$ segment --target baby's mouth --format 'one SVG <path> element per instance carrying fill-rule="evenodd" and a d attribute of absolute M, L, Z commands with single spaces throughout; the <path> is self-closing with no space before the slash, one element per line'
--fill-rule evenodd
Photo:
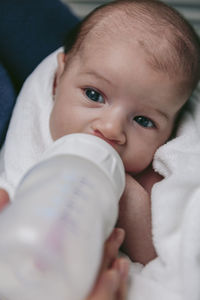
<path fill-rule="evenodd" d="M 95 130 L 93 134 L 94 135 L 100 138 L 109 144 L 119 153 L 118 149 L 117 151 L 117 146 L 118 144 L 116 140 L 109 139 L 104 136 L 100 131 L 96 130 Z"/>

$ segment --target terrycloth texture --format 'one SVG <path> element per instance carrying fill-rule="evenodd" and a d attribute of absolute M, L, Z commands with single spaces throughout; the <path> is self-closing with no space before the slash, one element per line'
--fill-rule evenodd
<path fill-rule="evenodd" d="M 197 96 L 192 101 L 190 106 L 183 115 L 176 138 L 160 148 L 155 155 L 154 164 L 155 169 L 166 178 L 155 185 L 152 192 L 152 204 L 153 238 L 158 257 L 143 268 L 140 264 L 133 263 L 131 267 L 131 281 L 128 300 L 200 300 L 200 294 L 200 211 L 200 106 Z M 0 179 L 0 185 L 8 188 L 10 193 L 13 194 L 14 189 L 25 172 L 40 159 L 42 154 L 52 143 L 49 131 L 49 116 L 53 105 L 52 94 L 52 86 L 56 63 L 56 53 L 53 53 L 38 67 L 25 83 L 16 105 L 4 148 L 5 152 L 1 152 L 0 164 L 4 163 L 5 170 Z"/>
<path fill-rule="evenodd" d="M 158 300 L 200 300 L 200 102 L 199 91 L 197 90 L 190 104 L 182 117 L 176 138 L 160 148 L 155 155 L 154 163 L 154 167 L 159 173 L 165 177 L 162 181 L 154 186 L 152 193 L 152 209 L 153 237 L 154 243 L 158 257 L 143 268 L 135 272 L 133 276 L 133 282 L 130 299 L 133 300 L 147 299 Z"/>
<path fill-rule="evenodd" d="M 6 188 L 12 198 L 15 189 L 25 172 L 39 160 L 42 154 L 52 142 L 49 129 L 49 116 L 53 106 L 52 89 L 54 76 L 57 64 L 57 52 L 62 50 L 62 47 L 48 57 L 40 64 L 26 81 L 18 98 L 9 127 L 6 140 L 0 155 L 0 165 L 4 170 L 0 177 L 0 186 Z"/>

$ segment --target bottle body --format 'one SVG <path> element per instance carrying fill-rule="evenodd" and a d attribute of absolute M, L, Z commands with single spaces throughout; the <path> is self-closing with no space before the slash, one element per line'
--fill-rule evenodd
<path fill-rule="evenodd" d="M 92 287 L 100 265 L 104 242 L 114 227 L 117 218 L 118 208 L 118 201 L 109 177 L 92 161 L 72 154 L 58 154 L 44 161 L 30 171 L 26 176 L 17 190 L 15 201 L 2 215 L 0 219 L 0 297 L 12 300 L 42 300 L 46 299 L 51 300 L 57 299 L 62 300 L 68 299 L 73 300 L 84 299 Z"/>

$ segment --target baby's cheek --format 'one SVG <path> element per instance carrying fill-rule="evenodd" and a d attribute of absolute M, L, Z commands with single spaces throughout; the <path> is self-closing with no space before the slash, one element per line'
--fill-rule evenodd
<path fill-rule="evenodd" d="M 154 153 L 150 148 L 147 154 L 145 151 L 143 151 L 139 149 L 140 150 L 131 151 L 131 155 L 125 155 L 125 154 L 121 157 L 126 171 L 128 173 L 135 174 L 133 175 L 139 174 L 145 170 L 151 163 L 153 159 Z"/>
<path fill-rule="evenodd" d="M 54 107 L 51 114 L 50 118 L 50 122 L 49 123 L 51 136 L 54 141 L 60 138 L 65 135 L 65 125 L 63 121 L 63 120 L 61 112 L 59 115 L 58 110 L 56 107 Z"/>

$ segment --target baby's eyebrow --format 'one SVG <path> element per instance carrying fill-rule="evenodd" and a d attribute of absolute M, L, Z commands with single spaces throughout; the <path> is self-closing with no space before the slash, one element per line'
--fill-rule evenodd
<path fill-rule="evenodd" d="M 113 82 L 108 79 L 99 73 L 95 71 L 91 70 L 92 71 L 88 71 L 84 73 L 85 75 L 94 76 L 98 79 L 101 80 L 105 81 L 107 84 L 112 85 L 113 85 Z"/>
<path fill-rule="evenodd" d="M 168 122 L 169 118 L 168 114 L 163 111 L 159 110 L 160 109 L 155 109 L 155 111 L 161 115 L 163 116 L 161 117 L 164 117 Z"/>

